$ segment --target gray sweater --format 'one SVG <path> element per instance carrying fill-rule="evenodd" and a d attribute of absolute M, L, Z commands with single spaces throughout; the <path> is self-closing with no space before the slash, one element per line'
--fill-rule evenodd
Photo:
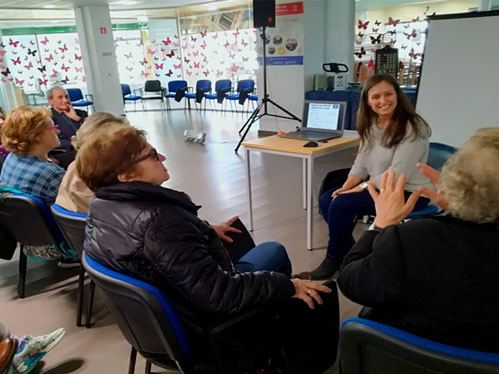
<path fill-rule="evenodd" d="M 387 148 L 382 145 L 382 139 L 384 130 L 373 124 L 370 144 L 361 144 L 360 148 L 350 172 L 349 175 L 355 175 L 363 180 L 372 179 L 379 190 L 381 177 L 384 172 L 388 170 L 395 170 L 397 178 L 402 173 L 406 174 L 406 181 L 405 190 L 412 192 L 423 186 L 434 187 L 430 180 L 420 173 L 416 166 L 417 163 L 426 163 L 428 157 L 429 147 L 429 142 L 428 137 L 414 139 L 412 128 L 408 125 L 408 132 L 405 138 L 396 146 L 391 148 Z"/>

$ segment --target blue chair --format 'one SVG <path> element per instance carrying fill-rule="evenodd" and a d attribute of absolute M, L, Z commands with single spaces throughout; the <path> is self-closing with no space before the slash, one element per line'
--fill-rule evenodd
<path fill-rule="evenodd" d="M 456 148 L 445 144 L 434 142 L 429 143 L 429 153 L 428 157 L 427 164 L 436 170 L 441 171 L 443 166 L 448 159 L 456 152 Z M 412 211 L 406 219 L 412 219 L 431 216 L 436 215 L 439 211 L 439 207 L 431 203 L 424 208 Z"/>
<path fill-rule="evenodd" d="M 245 79 L 247 80 L 240 80 L 237 85 L 236 93 L 228 95 L 226 98 L 228 100 L 232 103 L 240 98 L 241 91 L 246 91 L 249 97 L 251 93 L 253 93 L 255 85 L 254 81 L 250 79 Z M 237 106 L 236 108 L 236 113 L 237 111 Z"/>
<path fill-rule="evenodd" d="M 216 343 L 218 336 L 232 328 L 236 328 L 240 323 L 270 312 L 271 308 L 261 308 L 239 315 L 224 323 L 207 326 L 200 325 L 199 318 L 193 317 L 190 308 L 172 300 L 160 290 L 145 282 L 112 270 L 99 263 L 83 252 L 82 262 L 84 267 L 101 292 L 115 317 L 119 327 L 126 339 L 132 346 L 129 364 L 129 374 L 134 374 L 135 364 L 137 351 L 147 360 L 146 373 L 151 373 L 151 363 L 164 368 L 171 368 L 175 364 L 184 373 L 199 373 L 194 369 L 202 367 L 209 373 L 227 373 L 226 363 L 222 357 Z M 183 313 L 182 320 L 177 313 L 180 309 Z M 191 345 L 192 340 L 196 342 L 198 349 Z M 189 327 L 189 332 L 184 328 Z"/>
<path fill-rule="evenodd" d="M 70 100 L 73 107 L 87 107 L 87 111 L 88 110 L 88 106 L 91 106 L 93 111 L 95 112 L 93 100 L 93 96 L 90 94 L 86 94 L 84 99 L 81 89 L 77 88 L 68 88 L 67 91 Z"/>
<path fill-rule="evenodd" d="M 205 99 L 210 100 L 216 100 L 217 98 L 217 93 L 220 92 L 224 94 L 224 98 L 231 90 L 232 84 L 230 80 L 228 79 L 223 79 L 221 80 L 217 80 L 215 84 L 215 91 L 216 92 L 205 95 Z M 209 102 L 212 103 L 212 101 Z"/>
<path fill-rule="evenodd" d="M 184 97 L 188 99 L 188 103 L 189 109 L 191 108 L 190 101 L 192 99 L 196 99 L 198 91 L 202 91 L 204 95 L 205 96 L 210 93 L 212 88 L 211 85 L 211 81 L 209 80 L 198 80 L 196 83 L 196 92 L 186 92 Z M 206 108 L 206 100 L 205 102 L 205 110 Z"/>
<path fill-rule="evenodd" d="M 258 95 L 256 94 L 252 95 L 251 94 L 248 98 L 248 99 L 252 104 L 252 108 L 255 109 L 255 102 L 258 102 Z"/>
<path fill-rule="evenodd" d="M 49 209 L 45 203 L 32 195 L 13 193 L 3 199 L 0 205 L 0 225 L 8 229 L 13 236 L 20 244 L 19 274 L 18 281 L 18 294 L 20 298 L 24 298 L 25 294 L 26 273 L 27 265 L 27 257 L 24 251 L 24 246 L 38 246 L 48 244 L 53 244 L 58 251 L 68 256 L 74 255 L 66 249 L 62 244 L 63 240 L 63 235 L 59 229 Z"/>
<path fill-rule="evenodd" d="M 141 91 L 139 90 L 134 90 L 134 94 L 132 94 L 131 87 L 127 84 L 121 84 L 121 88 L 124 102 L 125 106 L 125 111 L 126 109 L 126 102 L 129 101 L 133 101 L 134 105 L 134 112 L 136 109 L 136 105 L 137 101 L 142 99 L 142 96 L 136 95 L 136 91 Z M 145 110 L 143 101 L 141 101 L 143 110 Z"/>
<path fill-rule="evenodd" d="M 341 372 L 345 374 L 396 374 L 404 373 L 419 374 L 447 374 L 466 373 L 472 374 L 499 373 L 499 354 L 483 352 L 455 347 L 431 341 L 383 324 L 360 318 L 351 318 L 342 323 L 340 333 L 339 352 Z"/>
<path fill-rule="evenodd" d="M 66 242 L 77 254 L 81 260 L 83 249 L 83 244 L 85 236 L 86 216 L 85 214 L 73 212 L 65 209 L 57 204 L 53 204 L 51 207 L 52 214 L 62 233 Z M 79 279 L 78 284 L 77 307 L 77 313 L 76 326 L 81 327 L 84 293 L 84 283 L 85 271 L 82 264 L 80 263 Z M 93 294 L 95 286 L 92 280 L 90 283 L 90 295 L 86 319 L 86 327 L 90 328 L 91 318 L 90 312 L 92 308 L 93 298 Z"/>
<path fill-rule="evenodd" d="M 168 110 L 171 110 L 171 107 L 169 101 L 170 98 L 175 99 L 177 91 L 177 90 L 182 89 L 187 89 L 188 87 L 187 81 L 183 80 L 174 80 L 169 82 L 168 83 L 168 92 L 165 96 L 167 100 L 166 101 Z"/>

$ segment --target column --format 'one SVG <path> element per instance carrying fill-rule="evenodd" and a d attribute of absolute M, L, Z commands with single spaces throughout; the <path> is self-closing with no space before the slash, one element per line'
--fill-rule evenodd
<path fill-rule="evenodd" d="M 6 113 L 15 106 L 20 105 L 16 101 L 15 95 L 14 88 L 11 82 L 2 74 L 0 77 L 0 106 L 4 111 Z M 0 43 L 0 71 L 6 71 L 7 67 L 7 55 L 5 54 L 5 50 Z M 2 34 L 0 29 L 0 41 L 1 43 L 2 38 Z"/>
<path fill-rule="evenodd" d="M 88 92 L 93 95 L 95 110 L 111 112 L 118 115 L 124 114 L 124 108 L 113 38 L 112 27 L 108 5 L 92 5 L 88 6 L 79 6 L 75 7 L 76 22 L 85 74 L 87 80 Z"/>

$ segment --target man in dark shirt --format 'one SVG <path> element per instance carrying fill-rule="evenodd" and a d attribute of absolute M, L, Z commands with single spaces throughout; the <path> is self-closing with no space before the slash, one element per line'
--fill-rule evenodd
<path fill-rule="evenodd" d="M 75 153 L 73 146 L 71 144 L 71 137 L 74 136 L 86 117 L 88 116 L 87 112 L 73 108 L 67 94 L 66 90 L 61 87 L 55 86 L 47 91 L 47 101 L 51 106 L 52 116 L 54 123 L 59 129 L 60 146 L 49 154 L 50 157 L 58 160 L 61 165 L 66 168 L 74 159 Z"/>

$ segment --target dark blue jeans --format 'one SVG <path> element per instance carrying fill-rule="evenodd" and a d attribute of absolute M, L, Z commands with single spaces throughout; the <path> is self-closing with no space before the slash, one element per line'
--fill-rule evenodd
<path fill-rule="evenodd" d="M 327 249 L 327 258 L 340 262 L 355 243 L 352 233 L 358 216 L 371 215 L 375 215 L 375 205 L 373 200 L 367 190 L 358 193 L 342 194 L 333 199 L 331 195 L 339 186 L 323 193 L 319 199 L 319 211 L 329 226 L 329 239 Z M 428 205 L 429 199 L 420 196 L 416 204 L 415 209 L 421 209 Z M 411 193 L 405 190 L 405 199 L 407 200 Z"/>
<path fill-rule="evenodd" d="M 277 242 L 264 242 L 251 249 L 234 264 L 236 269 L 240 272 L 252 272 L 261 270 L 274 271 L 284 274 L 290 277 L 292 272 L 291 263 L 285 248 L 283 245 Z"/>

